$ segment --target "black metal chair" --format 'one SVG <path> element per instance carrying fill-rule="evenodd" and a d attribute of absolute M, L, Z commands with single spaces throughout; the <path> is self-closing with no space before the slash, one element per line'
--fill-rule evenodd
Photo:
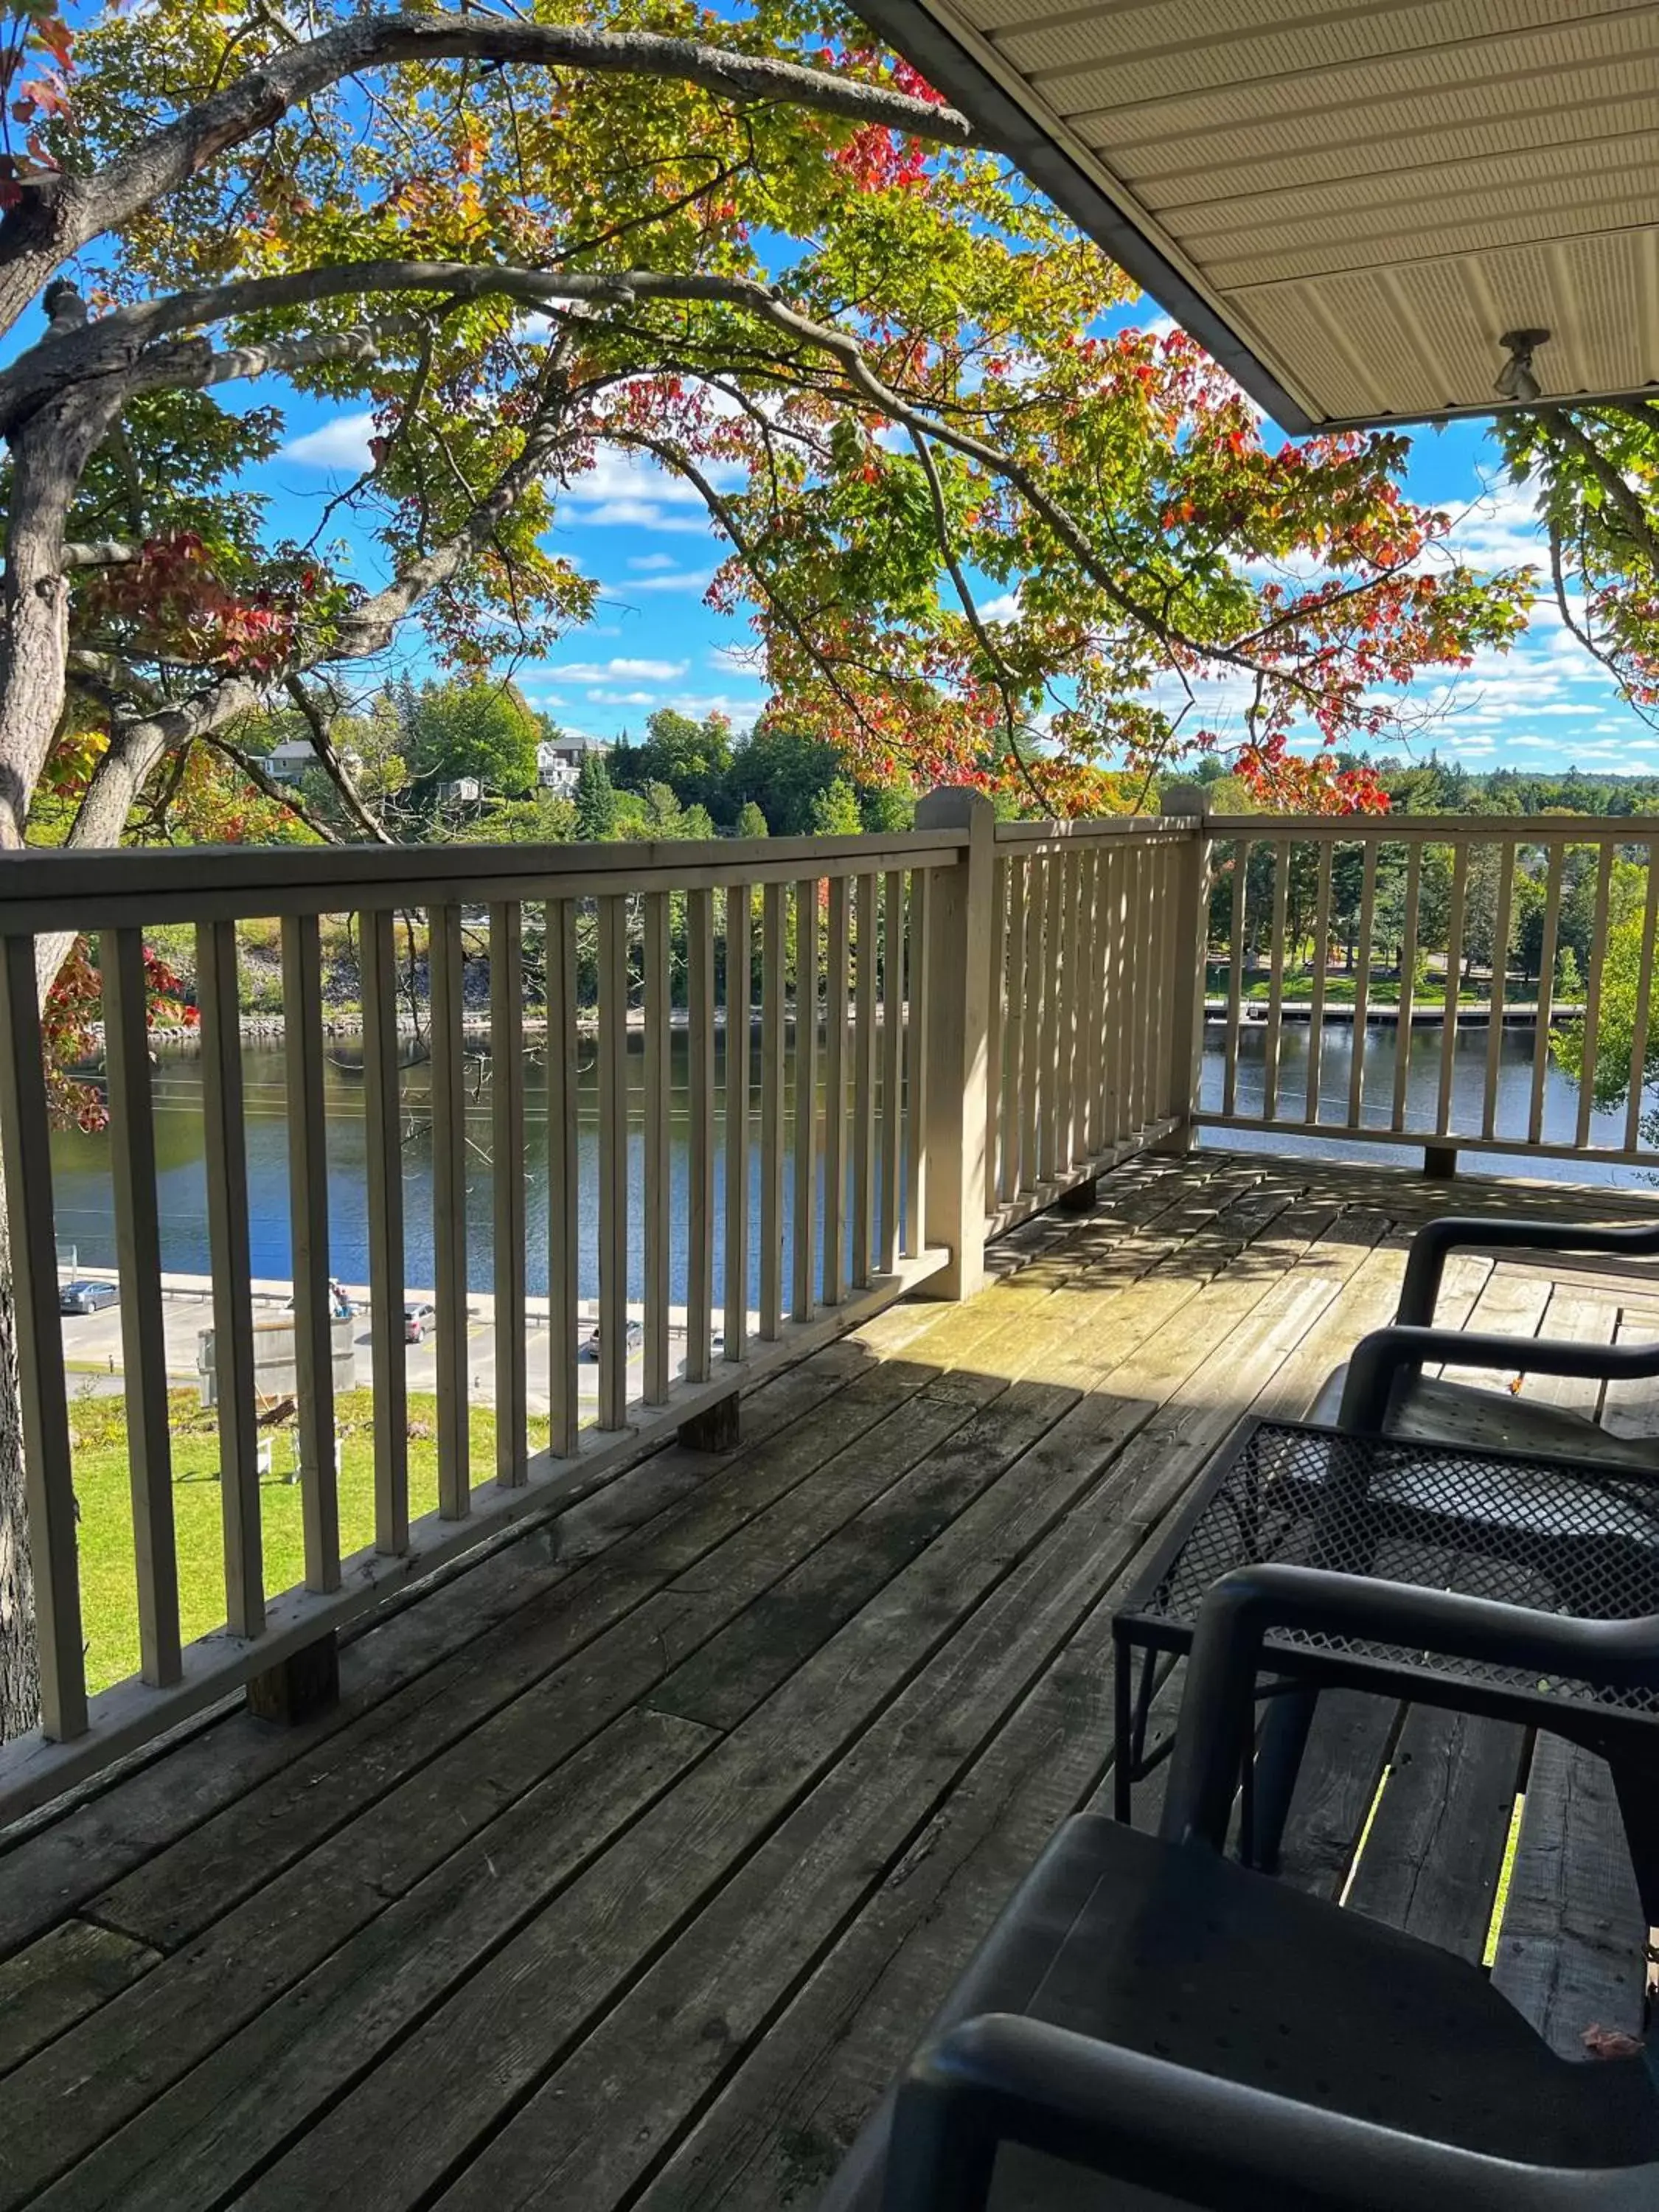
<path fill-rule="evenodd" d="M 1447 1259 L 1457 1248 L 1540 1251 L 1637 1259 L 1659 1255 L 1659 1227 L 1607 1230 L 1512 1219 L 1446 1217 L 1427 1223 L 1413 1239 L 1395 1324 L 1368 1335 L 1332 1382 L 1319 1413 L 1348 1431 L 1389 1434 L 1498 1449 L 1522 1449 L 1559 1455 L 1589 1453 L 1598 1462 L 1659 1473 L 1659 1438 L 1616 1437 L 1573 1410 L 1423 1374 L 1424 1364 L 1450 1361 L 1461 1367 L 1608 1380 L 1659 1377 L 1659 1344 L 1621 1347 L 1447 1330 L 1434 1327 L 1435 1309 Z"/>
<path fill-rule="evenodd" d="M 1216 1585 L 1200 1615 L 1159 1836 L 1085 1814 L 1063 1826 L 963 1978 L 902 2081 L 874 2114 L 819 2208 L 825 2212 L 1094 2212 L 1176 2204 L 1250 2212 L 1633 2212 L 1659 2202 L 1659 2093 L 1639 2057 L 1577 2063 L 1558 2057 L 1472 1964 L 1227 1860 L 1225 1831 L 1254 1718 L 1253 1686 L 1267 1632 L 1343 1634 L 1632 1686 L 1659 1681 L 1659 1619 L 1613 1624 L 1548 1618 L 1484 1601 L 1299 1568 L 1239 1570 Z"/>
<path fill-rule="evenodd" d="M 1441 1328 L 1433 1322 L 1447 1259 L 1461 1247 L 1637 1259 L 1659 1255 L 1659 1226 L 1613 1229 L 1512 1218 L 1447 1216 L 1426 1223 L 1412 1240 L 1395 1323 L 1368 1334 L 1328 1380 L 1314 1414 L 1347 1433 L 1381 1435 L 1498 1452 L 1523 1451 L 1659 1476 L 1659 1437 L 1619 1437 L 1572 1409 L 1421 1372 L 1425 1364 L 1449 1362 L 1461 1368 L 1613 1381 L 1659 1377 L 1659 1344 L 1617 1346 Z M 1294 1692 L 1273 1701 L 1261 1732 L 1253 1802 L 1253 1842 L 1258 1865 L 1273 1869 L 1316 1704 L 1316 1692 Z M 1613 1762 L 1627 1829 L 1650 1846 L 1640 1854 L 1648 1903 L 1659 1911 L 1653 1865 L 1659 1863 L 1659 1762 L 1630 1755 Z"/>

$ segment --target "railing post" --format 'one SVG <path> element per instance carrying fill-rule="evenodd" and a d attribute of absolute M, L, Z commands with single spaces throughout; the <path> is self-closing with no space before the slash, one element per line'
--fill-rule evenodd
<path fill-rule="evenodd" d="M 1188 783 L 1165 787 L 1159 807 L 1165 816 L 1191 817 L 1192 835 L 1177 850 L 1174 895 L 1176 939 L 1164 1112 L 1178 1118 L 1178 1126 L 1150 1148 L 1161 1154 L 1184 1155 L 1193 1148 L 1201 1078 L 1207 950 L 1212 841 L 1206 830 L 1211 793 L 1204 785 Z"/>
<path fill-rule="evenodd" d="M 988 1126 L 990 963 L 994 874 L 994 813 L 988 799 L 963 787 L 946 787 L 926 795 L 916 808 L 916 829 L 964 830 L 967 836 L 956 865 L 934 871 L 930 886 L 930 969 L 927 989 L 928 1034 L 921 1042 L 928 1068 L 924 1225 L 926 1244 L 950 1248 L 951 1265 L 922 1285 L 921 1295 L 955 1301 L 970 1297 L 984 1281 L 986 1156 Z"/>

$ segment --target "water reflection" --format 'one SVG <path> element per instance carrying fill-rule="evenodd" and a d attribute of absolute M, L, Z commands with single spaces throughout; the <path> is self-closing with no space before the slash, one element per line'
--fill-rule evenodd
<path fill-rule="evenodd" d="M 189 1051 L 161 1054 L 155 1077 L 163 1267 L 202 1274 L 209 1270 L 199 1059 Z M 290 1275 L 283 1054 L 278 1047 L 252 1042 L 243 1053 L 253 1274 L 281 1280 Z M 366 1156 L 361 1051 L 347 1040 L 331 1045 L 326 1081 L 331 1273 L 351 1283 L 367 1279 Z M 87 1266 L 114 1264 L 108 1135 L 58 1131 L 52 1142 L 58 1237 Z M 432 1160 L 428 1075 L 416 1065 L 406 1071 L 404 1167 L 408 1285 L 432 1282 Z M 470 1062 L 466 1190 L 469 1281 L 481 1291 L 492 1284 L 492 1164 L 487 1048 Z M 526 1054 L 528 1288 L 539 1295 L 547 1284 L 547 1124 L 545 1062 L 534 1048 Z M 592 1045 L 580 1054 L 578 1146 L 581 1208 L 578 1287 L 585 1298 L 597 1292 L 598 1097 Z M 687 1057 L 684 1036 L 672 1039 L 671 1298 L 684 1301 L 686 1285 Z M 628 1181 L 631 1297 L 642 1294 L 643 1048 L 637 1036 L 629 1044 L 631 1121 Z M 1531 1093 L 1534 1031 L 1517 1025 L 1502 1034 L 1498 1098 L 1498 1133 L 1524 1138 Z M 1465 1155 L 1493 1171 L 1650 1188 L 1652 1172 L 1595 1161 Z M 1460 1029 L 1455 1061 L 1453 1128 L 1479 1128 L 1486 1066 L 1487 1027 Z M 1432 1126 L 1437 1104 L 1442 1030 L 1423 1026 L 1413 1033 L 1407 1094 L 1407 1118 L 1419 1127 Z M 1368 1030 L 1362 1121 L 1385 1128 L 1392 1115 L 1396 1036 L 1393 1024 Z M 1353 1046 L 1352 1026 L 1328 1024 L 1321 1053 L 1321 1103 L 1326 1117 L 1346 1118 Z M 1286 1023 L 1282 1032 L 1278 1114 L 1284 1121 L 1304 1117 L 1310 1033 L 1306 1023 Z M 1577 1130 L 1577 1086 L 1552 1065 L 1545 1080 L 1544 1133 L 1549 1139 L 1571 1142 Z M 758 1050 L 751 1053 L 750 1235 L 750 1292 L 758 1281 L 760 1239 Z M 1264 1090 L 1265 1024 L 1242 1031 L 1237 1082 L 1239 1110 L 1260 1110 Z M 716 1038 L 715 1173 L 716 1294 L 720 1295 L 724 1218 L 725 1054 L 723 1035 Z M 1376 1164 L 1420 1158 L 1418 1150 L 1327 1139 L 1316 1144 L 1321 1156 Z M 793 1094 L 786 1100 L 783 1255 L 786 1284 L 793 1267 Z M 1206 1031 L 1202 1103 L 1219 1109 L 1224 1072 L 1224 1030 L 1214 1023 Z M 1266 1131 L 1212 1132 L 1209 1141 L 1242 1150 L 1298 1150 Z M 1592 1116 L 1593 1142 L 1623 1145 L 1623 1109 Z"/>

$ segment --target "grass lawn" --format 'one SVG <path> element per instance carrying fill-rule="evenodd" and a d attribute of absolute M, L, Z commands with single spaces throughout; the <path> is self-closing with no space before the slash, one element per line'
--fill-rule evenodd
<path fill-rule="evenodd" d="M 139 1660 L 125 1405 L 120 1399 L 76 1394 L 71 1382 L 70 1405 L 88 1687 L 94 1692 L 137 1671 Z M 186 1644 L 223 1623 L 226 1613 L 216 1415 L 203 1409 L 194 1389 L 171 1393 L 175 1515 L 182 1637 Z M 264 1586 L 273 1596 L 303 1580 L 301 1492 L 293 1479 L 295 1432 L 289 1426 L 272 1429 L 273 1474 L 262 1483 Z M 367 1547 L 374 1538 L 374 1452 L 371 1394 L 360 1390 L 341 1395 L 336 1418 L 340 1440 L 339 1514 L 342 1555 Z M 410 1518 L 436 1508 L 435 1401 L 430 1394 L 410 1394 L 409 1406 Z M 494 1471 L 494 1408 L 477 1407 L 470 1417 L 473 1481 L 490 1480 Z M 531 1449 L 546 1445 L 547 1421 L 531 1419 Z"/>

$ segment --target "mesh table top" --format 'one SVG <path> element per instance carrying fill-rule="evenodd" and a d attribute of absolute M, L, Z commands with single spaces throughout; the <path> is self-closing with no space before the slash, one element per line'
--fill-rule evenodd
<path fill-rule="evenodd" d="M 1249 1425 L 1222 1455 L 1118 1616 L 1131 1638 L 1186 1648 L 1205 1594 L 1230 1569 L 1268 1562 L 1316 1567 L 1500 1601 L 1544 1613 L 1607 1621 L 1659 1616 L 1659 1479 L 1522 1455 L 1500 1455 L 1406 1439 L 1346 1436 L 1323 1428 L 1263 1421 Z M 1330 1655 L 1381 1668 L 1447 1677 L 1540 1701 L 1659 1718 L 1659 1621 L 1656 1624 L 1656 1686 L 1617 1690 L 1510 1668 L 1307 1632 L 1275 1632 L 1268 1651 Z"/>

